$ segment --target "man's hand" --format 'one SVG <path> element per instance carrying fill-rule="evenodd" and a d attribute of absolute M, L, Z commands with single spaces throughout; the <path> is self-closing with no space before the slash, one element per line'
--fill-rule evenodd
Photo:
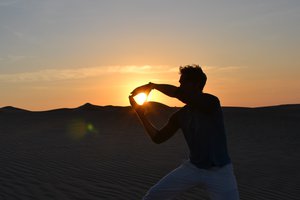
<path fill-rule="evenodd" d="M 133 97 L 134 97 L 134 95 L 130 95 L 129 98 L 130 103 L 131 105 L 137 113 L 138 115 L 145 114 L 146 108 L 146 106 L 144 105 L 142 106 L 137 104 Z"/>
<path fill-rule="evenodd" d="M 131 92 L 131 95 L 134 96 L 140 93 L 145 93 L 147 95 L 152 91 L 150 90 L 154 89 L 154 85 L 153 83 L 149 83 L 144 85 L 143 85 L 139 87 L 138 87 Z"/>

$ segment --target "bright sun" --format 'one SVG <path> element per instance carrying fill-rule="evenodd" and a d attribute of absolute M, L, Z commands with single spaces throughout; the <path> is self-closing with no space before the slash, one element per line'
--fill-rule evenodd
<path fill-rule="evenodd" d="M 134 96 L 134 98 L 137 104 L 142 105 L 143 105 L 146 100 L 147 102 L 147 95 L 144 93 L 139 93 L 138 95 Z"/>

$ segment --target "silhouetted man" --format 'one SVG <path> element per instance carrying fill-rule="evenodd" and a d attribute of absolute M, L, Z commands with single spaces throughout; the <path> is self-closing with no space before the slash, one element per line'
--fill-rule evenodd
<path fill-rule="evenodd" d="M 146 131 L 153 141 L 158 144 L 167 140 L 175 134 L 181 128 L 190 151 L 189 159 L 167 175 L 151 188 L 144 197 L 145 200 L 153 199 L 158 200 L 172 199 L 188 189 L 195 186 L 200 185 L 205 188 L 212 200 L 238 200 L 239 196 L 235 177 L 233 171 L 231 160 L 228 154 L 226 138 L 222 110 L 219 100 L 217 97 L 207 93 L 202 93 L 207 79 L 200 66 L 196 65 L 188 65 L 180 68 L 180 87 L 164 84 L 158 84 L 150 83 L 139 87 L 134 90 L 129 97 L 130 102 L 140 119 Z M 176 98 L 186 104 L 186 105 L 172 115 L 166 125 L 160 131 L 149 121 L 145 115 L 144 107 L 139 105 L 135 102 L 133 97 L 137 94 L 141 92 L 149 93 L 153 88 L 168 96 Z"/>

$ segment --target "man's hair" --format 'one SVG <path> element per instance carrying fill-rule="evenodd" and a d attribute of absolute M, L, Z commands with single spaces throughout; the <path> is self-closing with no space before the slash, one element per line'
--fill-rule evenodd
<path fill-rule="evenodd" d="M 180 74 L 185 76 L 186 80 L 201 84 L 200 85 L 200 88 L 202 91 L 206 83 L 207 78 L 205 73 L 204 73 L 199 65 L 187 65 L 185 66 L 180 66 L 179 68 Z"/>

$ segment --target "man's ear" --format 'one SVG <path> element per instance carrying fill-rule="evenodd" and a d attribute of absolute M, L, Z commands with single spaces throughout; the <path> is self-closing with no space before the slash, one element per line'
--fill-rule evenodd
<path fill-rule="evenodd" d="M 201 86 L 202 85 L 198 82 L 193 82 L 193 85 L 194 89 L 199 89 Z"/>

